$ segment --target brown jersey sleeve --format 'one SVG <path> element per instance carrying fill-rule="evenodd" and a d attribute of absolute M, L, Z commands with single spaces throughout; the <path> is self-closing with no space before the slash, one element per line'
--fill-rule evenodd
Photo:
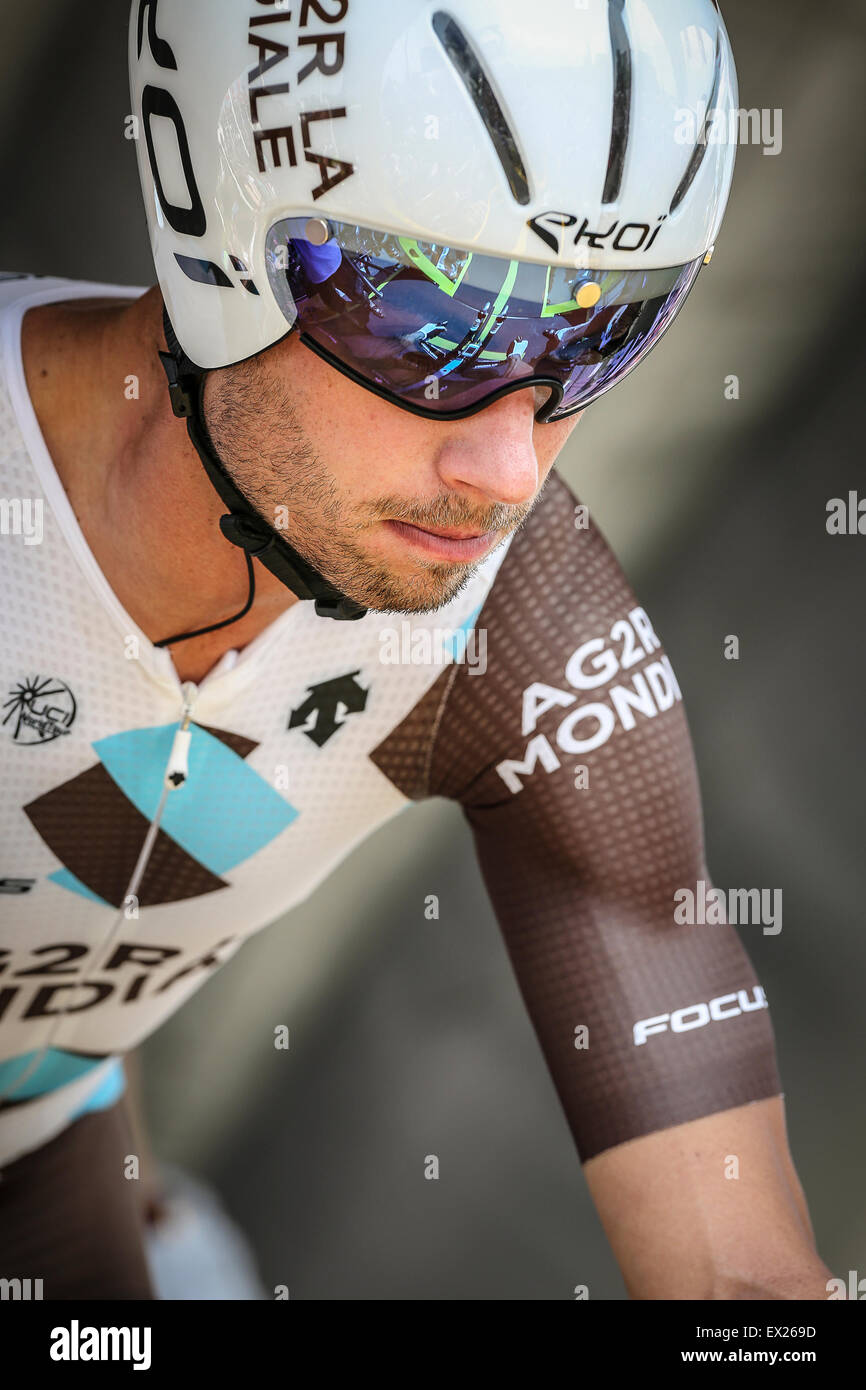
<path fill-rule="evenodd" d="M 650 624 L 598 529 L 578 525 L 577 501 L 561 478 L 552 472 L 530 517 L 512 541 L 463 658 L 447 669 L 418 706 L 372 755 L 378 766 L 413 799 L 438 794 L 459 801 L 471 827 L 482 871 L 518 982 L 583 1161 L 625 1140 L 782 1092 L 766 999 L 736 929 L 712 908 L 712 887 L 705 863 L 700 798 L 690 737 L 676 676 Z"/>

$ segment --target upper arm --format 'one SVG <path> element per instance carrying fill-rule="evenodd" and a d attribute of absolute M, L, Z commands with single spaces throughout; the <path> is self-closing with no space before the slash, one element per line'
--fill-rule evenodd
<path fill-rule="evenodd" d="M 645 615 L 598 531 L 574 532 L 568 490 L 555 493 L 546 515 L 520 549 L 515 541 L 479 620 L 486 634 L 487 670 L 481 675 L 464 666 L 453 677 L 432 760 L 430 789 L 459 801 L 472 828 L 479 860 L 519 985 L 583 1160 L 630 1140 L 781 1093 L 768 1008 L 747 953 L 732 925 L 688 925 L 675 920 L 675 894 L 707 881 L 699 791 L 689 733 L 675 677 Z"/>

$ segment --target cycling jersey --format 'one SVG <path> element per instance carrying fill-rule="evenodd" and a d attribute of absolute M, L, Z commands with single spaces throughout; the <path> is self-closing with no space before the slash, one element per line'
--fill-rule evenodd
<path fill-rule="evenodd" d="M 2 498 L 3 639 L 0 654 L 0 920 L 0 1163 L 43 1145 L 83 1112 L 112 1104 L 123 1085 L 121 1058 L 184 1002 L 252 934 L 301 901 L 372 831 L 416 800 L 442 795 L 463 808 L 513 967 L 582 1159 L 649 1132 L 781 1092 L 767 1000 L 733 926 L 677 923 L 674 894 L 709 882 L 694 761 L 677 679 L 648 618 L 596 526 L 588 526 L 567 484 L 552 471 L 527 522 L 481 563 L 460 593 L 433 614 L 368 613 L 357 622 L 332 622 L 298 601 L 241 651 L 229 651 L 197 686 L 182 688 L 168 650 L 155 647 L 126 613 L 96 564 L 48 454 L 26 388 L 19 343 L 26 309 L 71 297 L 138 297 L 140 289 L 28 277 L 0 281 L 0 491 Z M 186 740 L 188 775 L 167 779 Z"/>

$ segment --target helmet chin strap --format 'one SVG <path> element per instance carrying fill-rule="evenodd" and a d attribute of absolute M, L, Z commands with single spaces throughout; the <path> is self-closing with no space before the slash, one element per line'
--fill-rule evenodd
<path fill-rule="evenodd" d="M 153 645 L 163 647 L 218 629 L 236 621 L 248 612 L 254 600 L 255 584 L 252 560 L 257 559 L 300 599 L 314 601 L 317 615 L 340 620 L 354 620 L 363 617 L 368 610 L 336 589 L 273 528 L 259 515 L 235 485 L 214 448 L 204 421 L 203 397 L 206 372 L 187 357 L 177 339 L 164 305 L 163 319 L 168 352 L 158 352 L 167 377 L 172 408 L 177 417 L 186 419 L 188 434 L 216 491 L 230 511 L 219 519 L 220 529 L 225 538 L 245 552 L 250 587 L 247 603 L 234 617 L 195 631 L 166 638 Z"/>

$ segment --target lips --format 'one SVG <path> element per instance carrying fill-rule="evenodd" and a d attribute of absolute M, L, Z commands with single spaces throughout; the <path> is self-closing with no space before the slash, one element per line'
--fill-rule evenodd
<path fill-rule="evenodd" d="M 423 530 L 428 534 L 454 539 L 473 539 L 485 534 L 491 534 L 478 531 L 461 530 L 457 528 L 448 528 L 450 529 L 425 527 L 423 528 L 415 528 Z"/>
<path fill-rule="evenodd" d="M 490 550 L 496 542 L 499 533 L 495 531 L 485 533 L 457 528 L 448 528 L 436 530 L 421 528 L 401 521 L 389 520 L 383 523 L 385 529 L 405 543 L 436 558 L 463 561 L 477 560 Z"/>

